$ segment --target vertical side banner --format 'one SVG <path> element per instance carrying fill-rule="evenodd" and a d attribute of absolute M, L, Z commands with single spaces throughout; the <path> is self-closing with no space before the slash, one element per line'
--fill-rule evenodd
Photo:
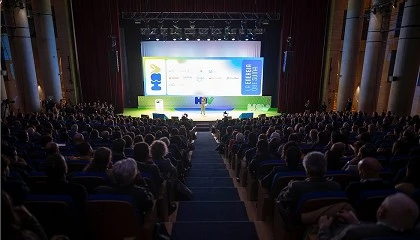
<path fill-rule="evenodd" d="M 243 60 L 242 65 L 242 74 L 241 79 L 242 77 L 241 91 L 242 95 L 260 95 L 261 93 L 261 81 L 262 73 L 263 61 L 261 60 Z"/>

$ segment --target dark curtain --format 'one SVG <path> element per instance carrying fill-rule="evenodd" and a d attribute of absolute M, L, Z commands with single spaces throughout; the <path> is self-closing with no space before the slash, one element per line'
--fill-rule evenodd
<path fill-rule="evenodd" d="M 272 96 L 271 107 L 278 107 L 278 81 L 279 77 L 280 53 L 280 48 L 279 44 L 281 35 L 281 21 L 271 21 L 268 26 L 265 27 L 265 32 L 261 40 L 261 57 L 264 57 L 263 87 L 262 96 Z"/>
<path fill-rule="evenodd" d="M 119 0 L 121 12 L 261 12 L 278 13 L 280 10 L 280 0 L 242 0 L 238 1 L 228 0 L 149 0 L 145 1 L 135 0 Z"/>
<path fill-rule="evenodd" d="M 90 102 L 99 100 L 108 102 L 113 104 L 117 113 L 123 112 L 123 90 L 121 70 L 121 57 L 119 29 L 119 10 L 118 1 L 110 0 L 103 0 L 99 1 L 91 0 L 72 0 L 75 37 L 80 80 L 82 88 L 82 101 L 86 102 Z"/>
<path fill-rule="evenodd" d="M 281 14 L 282 22 L 280 50 L 282 55 L 287 49 L 295 52 L 294 56 L 290 61 L 292 67 L 289 73 L 281 73 L 279 80 L 279 92 L 278 111 L 291 113 L 303 111 L 306 100 L 310 100 L 312 109 L 318 108 L 320 102 L 320 92 L 322 85 L 322 81 L 325 41 L 327 37 L 326 31 L 329 0 L 283 0 Z M 288 48 L 287 39 L 290 35 L 291 39 L 291 46 Z M 282 68 L 284 61 L 283 57 L 279 68 Z"/>
<path fill-rule="evenodd" d="M 126 50 L 125 55 L 127 62 L 127 70 L 128 68 L 127 78 L 124 79 L 125 85 L 129 88 L 125 89 L 124 93 L 129 102 L 126 102 L 125 106 L 130 107 L 137 107 L 138 105 L 137 97 L 144 94 L 144 89 L 142 68 L 141 47 L 141 30 L 140 25 L 136 24 L 131 20 L 121 20 L 121 26 L 124 30 L 125 34 L 125 40 Z"/>

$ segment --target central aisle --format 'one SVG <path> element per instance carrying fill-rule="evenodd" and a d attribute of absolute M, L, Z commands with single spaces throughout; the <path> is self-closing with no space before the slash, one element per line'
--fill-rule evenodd
<path fill-rule="evenodd" d="M 215 149 L 218 146 L 210 132 L 197 132 L 197 139 L 194 144 L 195 148 L 191 159 L 192 165 L 185 183 L 193 191 L 194 197 L 192 201 L 184 202 L 179 203 L 176 222 L 173 224 L 172 237 L 176 240 L 188 240 L 192 239 L 209 240 L 226 240 L 230 239 L 253 240 L 258 239 L 254 223 L 249 221 L 244 203 L 241 201 L 237 190 L 222 158 Z"/>

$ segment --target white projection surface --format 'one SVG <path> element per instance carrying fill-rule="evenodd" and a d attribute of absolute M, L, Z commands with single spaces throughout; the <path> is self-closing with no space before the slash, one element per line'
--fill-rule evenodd
<path fill-rule="evenodd" d="M 144 90 L 145 95 L 161 95 L 184 96 L 192 95 L 219 96 L 262 96 L 263 65 L 263 58 L 259 58 L 261 45 L 260 41 L 170 41 L 166 42 L 160 41 L 141 42 Z"/>

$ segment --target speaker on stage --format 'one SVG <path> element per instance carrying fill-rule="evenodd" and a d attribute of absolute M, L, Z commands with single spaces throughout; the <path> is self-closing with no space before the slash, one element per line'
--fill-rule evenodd
<path fill-rule="evenodd" d="M 294 58 L 295 52 L 293 51 L 285 51 L 283 57 L 283 66 L 282 71 L 283 69 L 283 73 L 287 73 L 291 72 L 293 65 L 292 67 L 292 63 Z"/>
<path fill-rule="evenodd" d="M 251 112 L 249 113 L 242 113 L 240 114 L 239 119 L 243 120 L 244 119 L 249 119 L 253 118 L 253 113 Z"/>
<path fill-rule="evenodd" d="M 158 118 L 166 120 L 168 119 L 166 115 L 164 114 L 157 113 L 153 113 L 153 115 L 152 113 L 153 119 L 160 119 Z"/>

